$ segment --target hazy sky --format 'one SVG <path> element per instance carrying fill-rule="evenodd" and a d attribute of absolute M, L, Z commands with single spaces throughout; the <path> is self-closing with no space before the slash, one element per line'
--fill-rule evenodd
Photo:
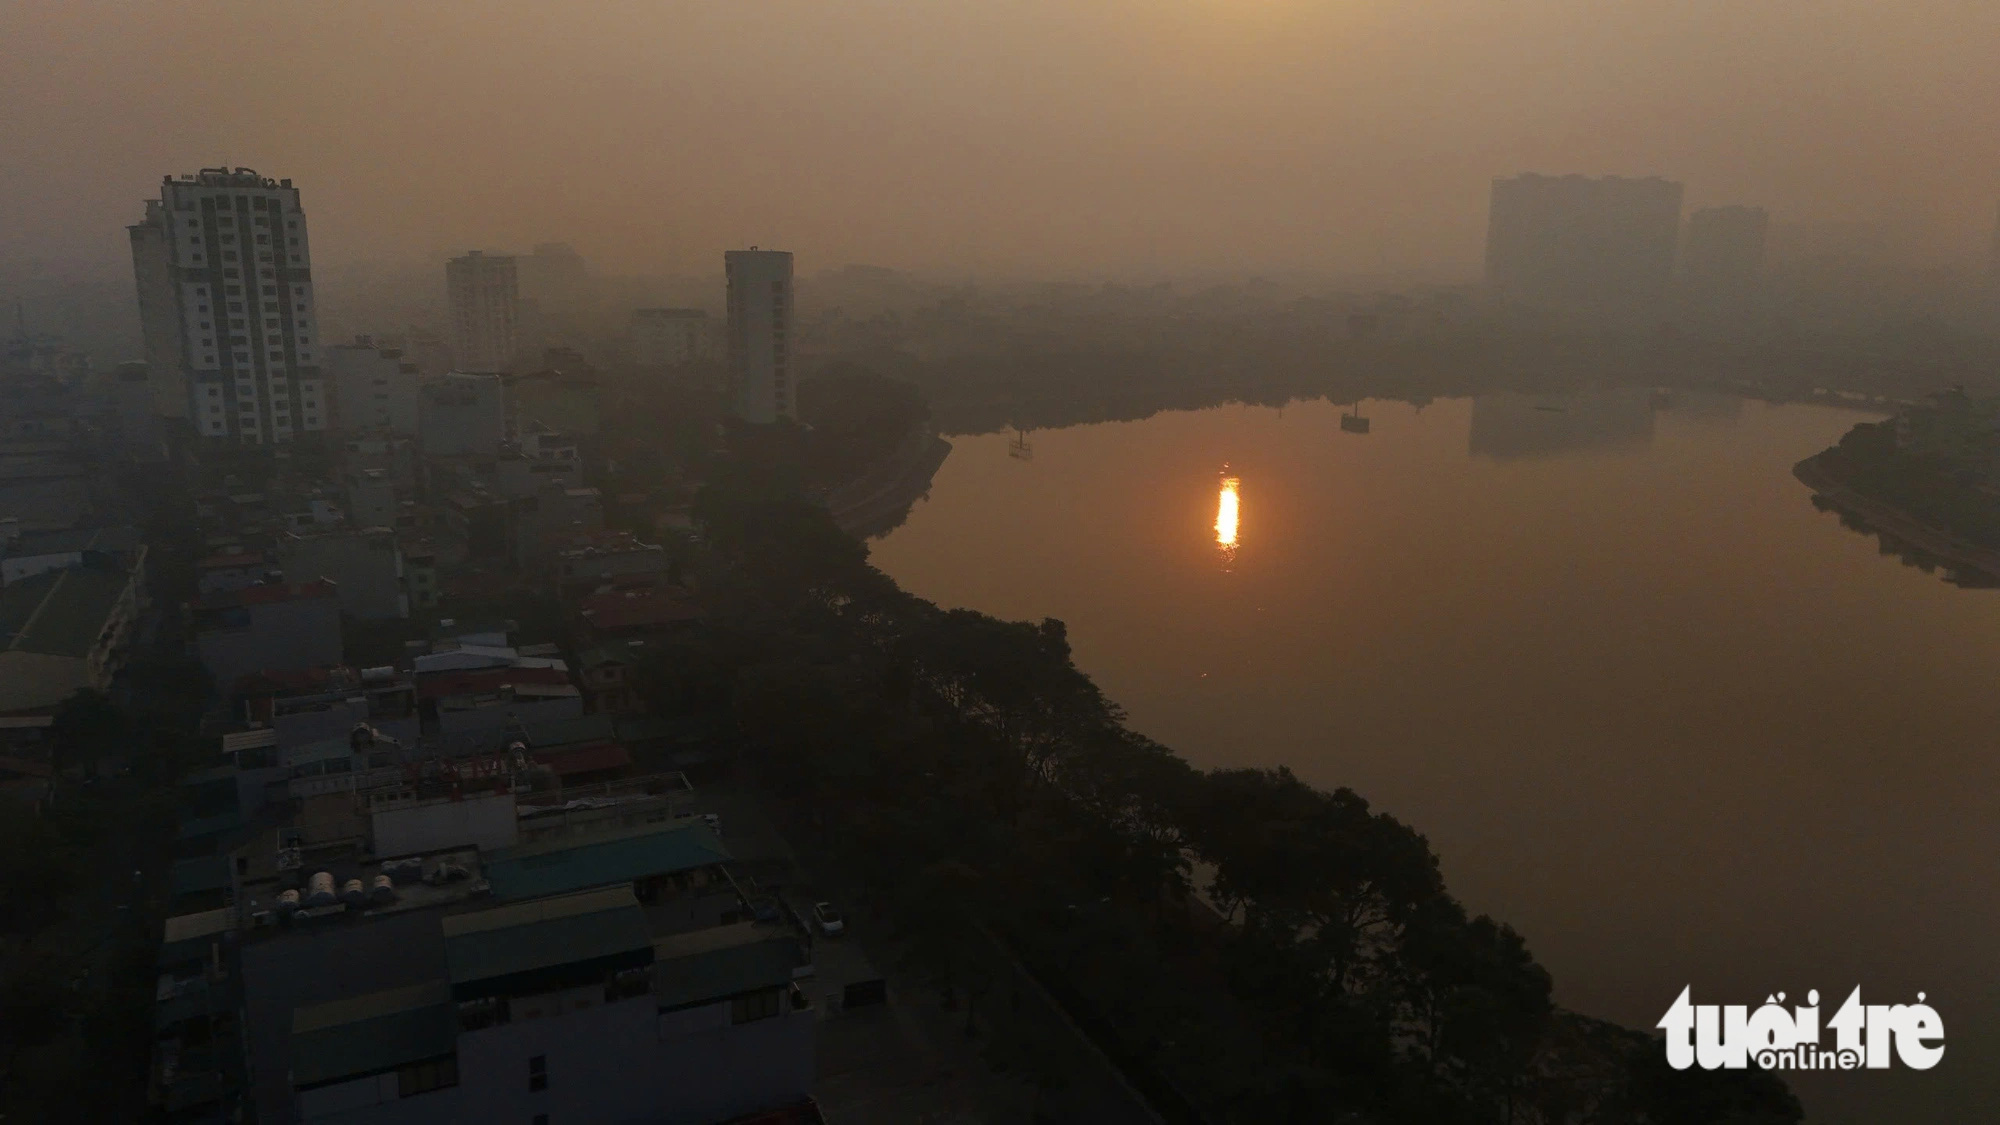
<path fill-rule="evenodd" d="M 1984 0 L 662 0 L 650 2 L 141 2 L 0 0 L 0 260 L 33 256 L 123 267 L 124 233 L 163 174 L 228 162 L 300 184 L 322 264 L 368 258 L 429 260 L 449 251 L 567 239 L 608 272 L 708 273 L 731 245 L 793 248 L 804 271 L 844 262 L 1041 275 L 1203 268 L 1472 272 L 1481 256 L 1488 180 L 1522 170 L 1666 174 L 1687 183 L 1689 204 L 1763 202 L 1781 220 L 1880 219 L 1933 258 L 1983 253 L 2000 196 L 2000 5 Z"/>

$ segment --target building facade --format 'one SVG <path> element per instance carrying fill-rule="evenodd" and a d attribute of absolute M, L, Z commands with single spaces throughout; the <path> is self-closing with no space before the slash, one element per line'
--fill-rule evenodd
<path fill-rule="evenodd" d="M 497 375 L 455 372 L 424 382 L 419 392 L 419 434 L 425 457 L 494 456 L 507 433 L 505 395 L 502 381 Z"/>
<path fill-rule="evenodd" d="M 148 367 L 157 408 L 173 416 L 186 416 L 199 435 L 249 444 L 280 444 L 329 427 L 330 407 L 319 362 L 306 221 L 298 191 L 289 180 L 274 180 L 244 168 L 216 168 L 163 180 L 161 198 L 147 201 L 145 219 L 129 228 Z"/>
<path fill-rule="evenodd" d="M 334 427 L 345 433 L 382 432 L 414 436 L 418 423 L 417 391 L 420 377 L 417 366 L 405 358 L 401 349 L 378 347 L 370 337 L 361 336 L 350 344 L 333 345 L 324 350 L 324 367 L 333 408 Z"/>
<path fill-rule="evenodd" d="M 511 371 L 516 352 L 519 302 L 516 262 L 512 256 L 491 256 L 477 250 L 448 262 L 446 272 L 452 320 L 452 344 L 455 368 L 462 371 L 493 373 Z"/>
<path fill-rule="evenodd" d="M 642 308 L 633 310 L 630 331 L 631 360 L 636 367 L 649 368 L 685 366 L 707 357 L 709 322 L 705 311 L 698 309 L 664 308 Z"/>
<path fill-rule="evenodd" d="M 1566 307 L 1632 308 L 1660 300 L 1671 279 L 1678 247 L 1683 185 L 1660 178 L 1521 175 L 1492 182 L 1484 277 L 1490 292 L 1503 299 L 1532 305 Z"/>
<path fill-rule="evenodd" d="M 728 314 L 728 347 L 732 405 L 736 417 L 754 425 L 796 418 L 794 371 L 790 363 L 788 331 L 793 321 L 793 257 L 790 252 L 753 249 L 725 252 Z"/>
<path fill-rule="evenodd" d="M 301 585 L 261 585 L 209 595 L 191 607 L 198 656 L 213 678 L 219 696 L 231 699 L 241 678 L 252 673 L 321 668 L 341 663 L 343 652 L 340 600 L 332 582 L 317 581 Z"/>

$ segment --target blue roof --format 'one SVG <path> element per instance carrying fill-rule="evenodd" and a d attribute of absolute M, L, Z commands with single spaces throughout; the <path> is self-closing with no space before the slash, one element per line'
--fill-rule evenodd
<path fill-rule="evenodd" d="M 496 898 L 503 901 L 529 899 L 633 881 L 642 878 L 718 865 L 731 858 L 715 835 L 697 818 L 671 825 L 655 824 L 588 839 L 564 838 L 500 849 L 484 861 L 484 873 Z"/>

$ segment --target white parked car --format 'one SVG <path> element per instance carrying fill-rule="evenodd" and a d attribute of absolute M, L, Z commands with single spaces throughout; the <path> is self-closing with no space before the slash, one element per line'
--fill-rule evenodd
<path fill-rule="evenodd" d="M 821 932 L 827 936 L 838 935 L 844 931 L 844 920 L 836 908 L 829 902 L 822 901 L 815 903 L 813 910 L 814 920 Z"/>

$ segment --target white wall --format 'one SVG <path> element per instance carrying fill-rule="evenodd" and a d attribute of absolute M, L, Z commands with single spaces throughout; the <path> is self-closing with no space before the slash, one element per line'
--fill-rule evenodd
<path fill-rule="evenodd" d="M 426 853 L 469 844 L 484 850 L 512 845 L 518 839 L 518 820 L 514 796 L 510 793 L 476 795 L 453 801 L 438 801 L 398 808 L 378 809 L 371 814 L 375 854 L 386 857 Z"/>

